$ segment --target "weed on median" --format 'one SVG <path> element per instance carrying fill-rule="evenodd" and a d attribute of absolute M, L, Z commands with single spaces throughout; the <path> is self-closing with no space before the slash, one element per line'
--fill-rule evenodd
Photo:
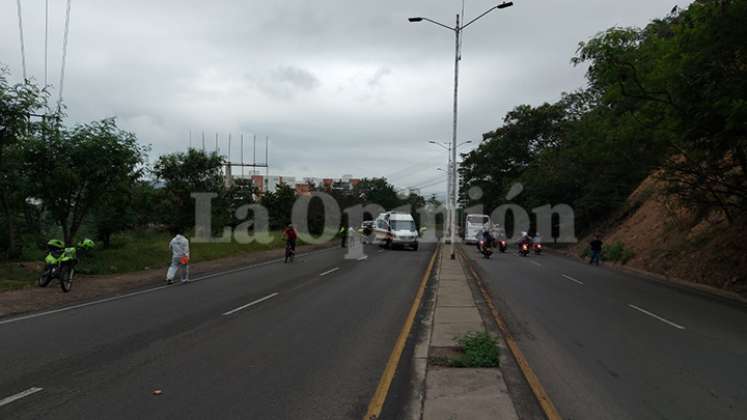
<path fill-rule="evenodd" d="M 456 341 L 460 347 L 459 352 L 449 356 L 436 356 L 429 358 L 432 365 L 461 368 L 477 368 L 498 367 L 499 363 L 499 358 L 497 343 L 497 338 L 492 336 L 486 332 L 474 332 L 469 332 L 463 336 L 456 339 Z"/>

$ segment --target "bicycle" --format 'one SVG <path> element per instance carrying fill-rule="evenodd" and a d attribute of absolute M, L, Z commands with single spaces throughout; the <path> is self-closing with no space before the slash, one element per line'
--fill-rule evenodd
<path fill-rule="evenodd" d="M 295 251 L 292 243 L 289 239 L 289 241 L 286 241 L 285 254 L 285 261 L 283 262 L 288 263 L 289 261 L 292 263 L 294 259 L 295 253 Z"/>

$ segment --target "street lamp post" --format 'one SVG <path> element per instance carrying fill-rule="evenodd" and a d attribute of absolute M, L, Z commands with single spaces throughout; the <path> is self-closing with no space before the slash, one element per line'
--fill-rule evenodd
<path fill-rule="evenodd" d="M 452 27 L 424 17 L 412 17 L 407 20 L 413 23 L 426 21 L 455 32 L 454 84 L 453 113 L 453 121 L 452 140 L 450 149 L 451 173 L 450 181 L 453 186 L 450 192 L 450 238 L 451 242 L 450 249 L 450 258 L 454 260 L 455 256 L 454 243 L 455 245 L 456 210 L 457 198 L 456 187 L 457 189 L 456 180 L 457 176 L 456 171 L 456 163 L 458 108 L 458 88 L 459 72 L 460 50 L 460 40 L 461 32 L 469 26 L 493 10 L 506 8 L 512 6 L 513 2 L 502 2 L 486 11 L 462 26 L 460 26 L 460 15 L 456 14 L 456 25 Z"/>
<path fill-rule="evenodd" d="M 452 144 L 450 143 L 430 140 L 429 143 L 436 145 L 446 150 L 448 158 L 447 170 L 443 170 L 442 168 L 437 168 L 437 170 L 447 172 L 447 197 L 449 202 L 447 206 L 447 225 L 449 228 L 449 234 L 454 227 L 451 222 L 453 216 L 451 210 L 452 206 L 451 201 L 452 193 L 455 189 L 457 184 L 454 176 L 455 172 L 453 171 L 452 166 L 456 167 L 452 158 Z M 466 144 L 472 143 L 471 139 L 457 144 L 456 149 Z"/>

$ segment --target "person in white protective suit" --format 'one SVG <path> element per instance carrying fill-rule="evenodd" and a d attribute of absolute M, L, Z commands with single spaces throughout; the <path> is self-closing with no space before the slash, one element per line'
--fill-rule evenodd
<path fill-rule="evenodd" d="M 175 229 L 175 237 L 169 242 L 169 247 L 172 253 L 171 263 L 167 272 L 166 278 L 167 284 L 172 284 L 177 273 L 181 271 L 181 282 L 185 283 L 189 281 L 189 260 L 190 256 L 189 241 L 182 233 L 180 229 Z"/>

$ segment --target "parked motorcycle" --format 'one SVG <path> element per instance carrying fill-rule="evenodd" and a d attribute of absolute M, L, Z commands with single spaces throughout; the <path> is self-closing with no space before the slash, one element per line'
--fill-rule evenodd
<path fill-rule="evenodd" d="M 540 255 L 542 253 L 543 249 L 543 248 L 542 244 L 538 243 L 536 244 L 534 244 L 534 251 L 536 255 Z"/>
<path fill-rule="evenodd" d="M 75 272 L 75 267 L 78 262 L 79 251 L 87 252 L 94 248 L 94 242 L 87 238 L 74 247 L 66 247 L 62 241 L 57 239 L 53 239 L 47 242 L 48 253 L 45 259 L 45 267 L 39 278 L 38 283 L 40 287 L 46 287 L 54 280 L 59 280 L 61 288 L 66 293 L 70 291 L 72 287 L 72 283 Z"/>
<path fill-rule="evenodd" d="M 491 247 L 489 243 L 484 240 L 480 240 L 478 243 L 478 246 L 483 256 L 487 259 L 489 259 L 493 252 Z"/>
<path fill-rule="evenodd" d="M 519 251 L 520 255 L 524 256 L 524 257 L 528 256 L 529 252 L 529 245 L 526 243 L 521 243 L 520 246 Z"/>

